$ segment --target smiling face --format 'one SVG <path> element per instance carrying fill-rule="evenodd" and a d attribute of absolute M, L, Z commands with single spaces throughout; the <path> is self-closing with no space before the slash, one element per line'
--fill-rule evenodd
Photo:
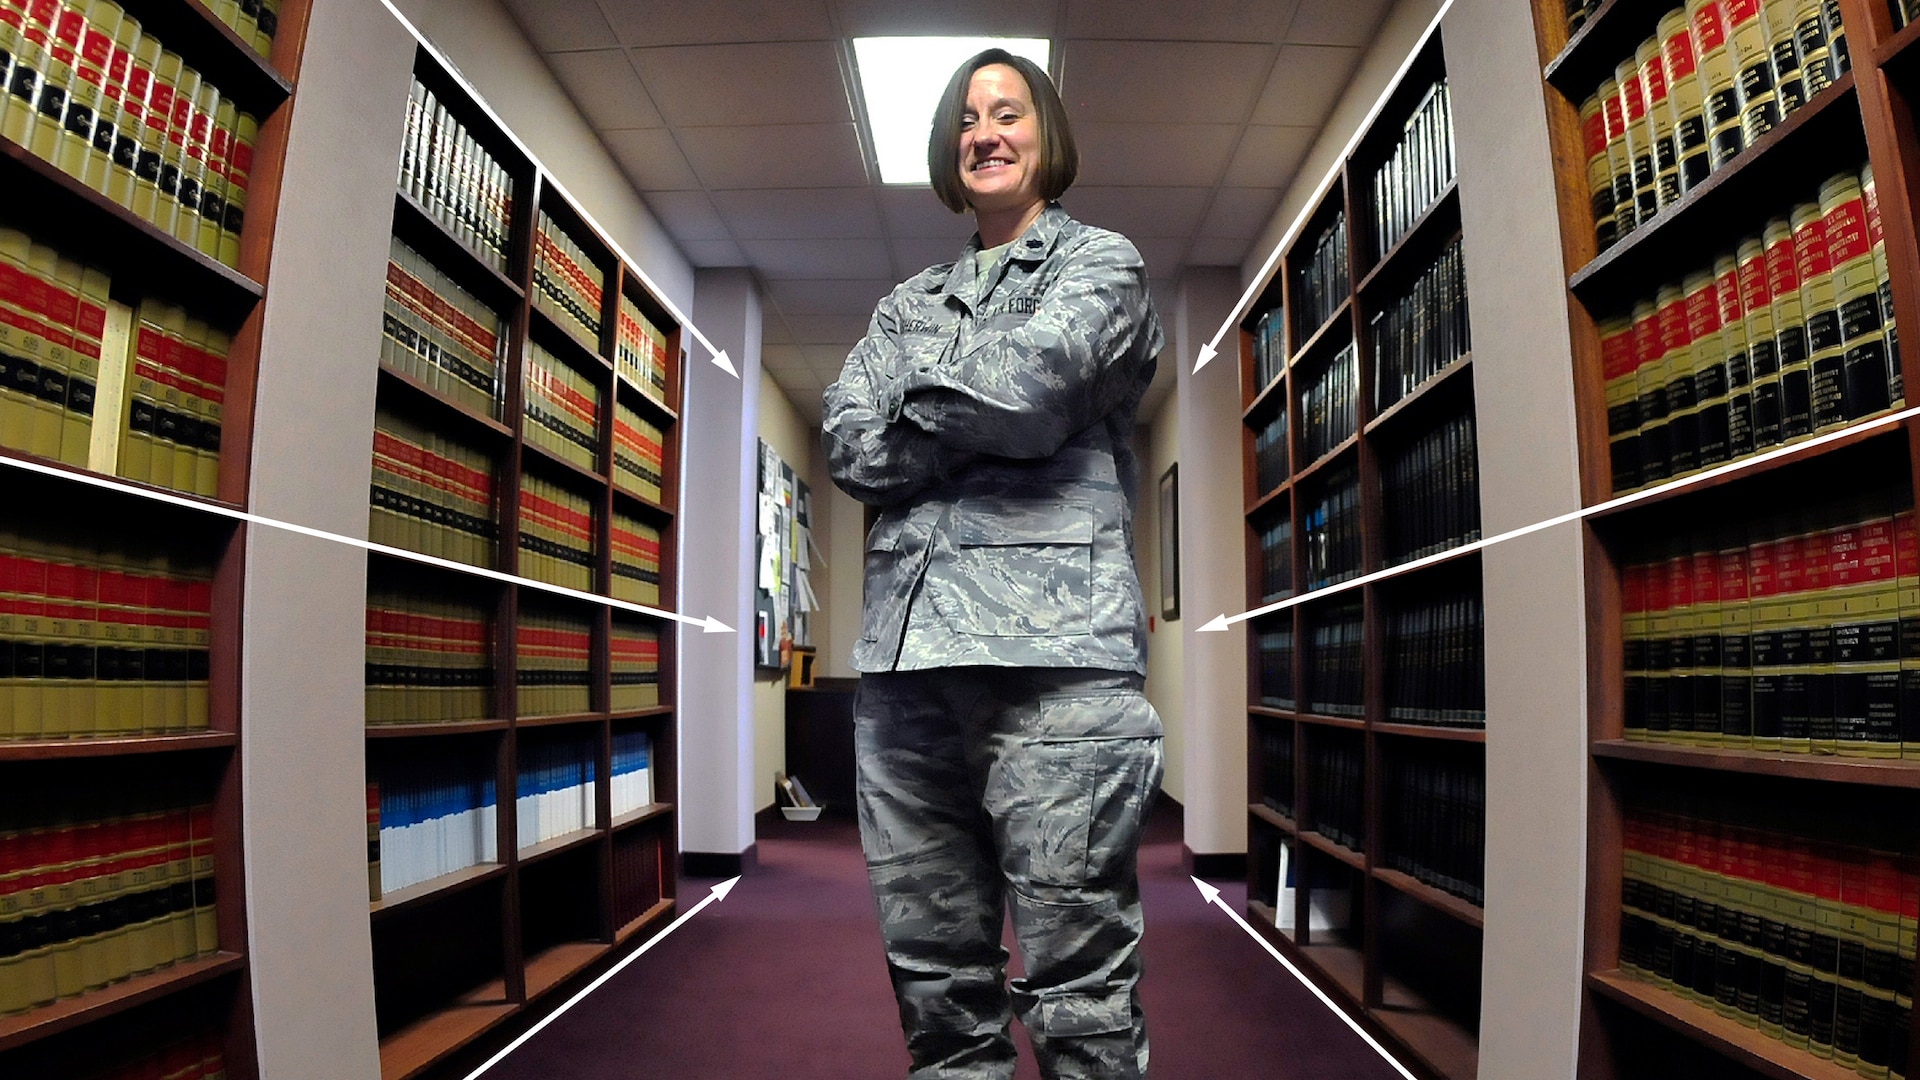
<path fill-rule="evenodd" d="M 988 64 L 972 74 L 960 127 L 959 170 L 967 200 L 977 214 L 1018 214 L 1044 201 L 1040 191 L 1040 136 L 1037 112 L 1027 82 L 1015 69 L 1003 64 Z"/>

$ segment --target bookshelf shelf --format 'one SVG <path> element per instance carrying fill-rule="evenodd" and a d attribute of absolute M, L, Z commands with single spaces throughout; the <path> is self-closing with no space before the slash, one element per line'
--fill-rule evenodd
<path fill-rule="evenodd" d="M 678 413 L 650 392 L 637 386 L 623 374 L 616 374 L 616 392 L 621 400 L 637 404 L 643 416 L 649 416 L 656 421 L 670 424 L 678 422 Z"/>
<path fill-rule="evenodd" d="M 612 820 L 610 831 L 617 832 L 651 821 L 670 816 L 676 811 L 672 803 L 656 802 L 616 816 Z"/>
<path fill-rule="evenodd" d="M 15 208 L 3 218 L 18 221 L 24 209 L 30 207 L 34 234 L 62 244 L 62 250 L 86 251 L 87 261 L 108 271 L 117 285 L 123 281 L 134 283 L 145 293 L 187 304 L 197 311 L 233 325 L 265 295 L 264 285 L 192 248 L 11 141 L 0 139 L 0 175 L 7 176 Z"/>
<path fill-rule="evenodd" d="M 526 298 L 521 286 L 450 232 L 445 224 L 407 191 L 395 190 L 394 236 L 427 257 L 439 269 L 497 310 L 508 310 Z"/>
<path fill-rule="evenodd" d="M 407 1080 L 420 1075 L 447 1054 L 479 1037 L 518 1011 L 519 1007 L 507 1001 L 504 983 L 497 979 L 462 996 L 446 1008 L 422 1018 L 383 1037 L 379 1049 L 382 1080 Z"/>
<path fill-rule="evenodd" d="M 476 411 L 428 386 L 414 377 L 382 364 L 379 369 L 380 381 L 390 384 L 395 396 L 408 398 L 442 412 L 443 417 L 468 427 L 470 432 L 497 440 L 510 440 L 513 432 L 501 421 Z"/>
<path fill-rule="evenodd" d="M 1576 101 L 1588 94 L 1599 81 L 1612 73 L 1615 64 L 1624 56 L 1632 52 L 1639 42 L 1653 33 L 1660 16 L 1672 6 L 1652 0 L 1606 0 L 1545 66 L 1543 72 L 1545 80 Z M 1551 29 L 1557 36 L 1566 33 L 1563 19 Z"/>
<path fill-rule="evenodd" d="M 608 713 L 582 713 L 518 717 L 514 722 L 515 727 L 521 729 L 555 727 L 577 725 L 597 724 L 607 719 Z"/>
<path fill-rule="evenodd" d="M 128 5 L 141 21 L 143 30 L 166 41 L 168 48 L 187 58 L 207 78 L 250 110 L 264 113 L 277 107 L 293 93 L 293 82 L 220 20 L 202 0 L 161 0 Z"/>
<path fill-rule="evenodd" d="M 1359 434 L 1347 436 L 1331 450 L 1308 464 L 1292 477 L 1292 483 L 1297 486 L 1307 483 L 1317 474 L 1328 469 L 1337 463 L 1342 463 L 1345 456 L 1355 451 L 1359 443 Z"/>
<path fill-rule="evenodd" d="M 1407 231 L 1362 277 L 1354 290 L 1367 308 L 1369 299 L 1377 304 L 1379 294 L 1410 282 L 1449 240 L 1458 236 L 1460 217 L 1456 179 L 1448 183 L 1430 206 L 1424 210 Z"/>
<path fill-rule="evenodd" d="M 616 710 L 610 714 L 610 719 L 617 721 L 653 719 L 671 716 L 675 711 L 672 705 L 658 705 L 640 709 L 624 710 Z"/>
<path fill-rule="evenodd" d="M 1645 224 L 1623 237 L 1571 276 L 1568 288 L 1593 312 L 1605 314 L 1624 309 L 1642 294 L 1694 264 L 1711 261 L 1713 254 L 1758 231 L 1769 216 L 1784 213 L 1794 199 L 1809 197 L 1840 164 L 1866 160 L 1867 152 L 1855 87 L 1855 73 L 1849 72 Z"/>
<path fill-rule="evenodd" d="M 247 962 L 242 954 L 222 951 L 209 957 L 178 963 L 164 969 L 119 982 L 76 998 L 61 1001 L 17 1015 L 0 1018 L 0 1053 L 38 1040 L 131 1009 L 195 985 L 243 972 Z"/>
<path fill-rule="evenodd" d="M 94 478 L 105 479 L 117 484 L 164 497 L 168 503 L 195 512 L 204 507 L 214 517 L 231 520 L 230 512 L 244 511 L 243 505 L 224 500 L 175 490 L 141 481 L 98 473 L 64 464 L 60 462 L 0 446 L 0 462 L 11 461 L 30 463 L 34 471 L 52 474 L 65 484 L 72 497 L 85 498 L 85 493 L 97 489 L 90 481 Z M 9 469 L 5 474 L 11 483 L 21 470 Z"/>
<path fill-rule="evenodd" d="M 1296 948 L 1299 956 L 1309 961 L 1323 986 L 1337 991 L 1345 996 L 1349 1005 L 1356 1011 L 1363 1011 L 1362 1007 L 1366 960 L 1362 949 L 1337 942 L 1313 941 L 1304 945 L 1283 937 L 1286 942 Z M 1277 921 L 1272 930 L 1275 934 L 1284 935 L 1284 931 L 1278 930 Z"/>
<path fill-rule="evenodd" d="M 1297 825 L 1293 819 L 1261 803 L 1249 804 L 1249 814 L 1290 836 L 1296 836 L 1299 831 Z"/>
<path fill-rule="evenodd" d="M 1313 830 L 1300 830 L 1295 833 L 1300 842 L 1343 863 L 1352 869 L 1365 873 L 1367 869 L 1367 857 L 1362 853 L 1354 851 Z"/>
<path fill-rule="evenodd" d="M 1484 911 L 1479 905 L 1424 883 L 1412 876 L 1400 871 L 1376 866 L 1370 871 L 1375 879 L 1412 898 L 1434 909 L 1442 912 L 1476 929 L 1484 928 Z"/>
<path fill-rule="evenodd" d="M 1365 730 L 1368 726 L 1365 719 L 1333 716 L 1306 712 L 1283 714 L 1301 723 L 1323 727 L 1358 731 Z"/>
<path fill-rule="evenodd" d="M 600 486 L 605 484 L 605 479 L 601 474 L 591 471 L 543 446 L 533 443 L 523 443 L 523 460 L 530 459 L 537 462 L 540 469 L 556 470 L 578 482 L 588 485 Z"/>
<path fill-rule="evenodd" d="M 571 331 L 546 311 L 538 307 L 528 307 L 532 323 L 529 334 L 542 345 L 576 366 L 585 366 L 591 371 L 602 369 L 611 372 L 612 364 L 593 347 L 583 342 Z"/>
<path fill-rule="evenodd" d="M 1243 421 L 1250 425 L 1264 424 L 1275 416 L 1280 408 L 1284 408 L 1287 380 L 1285 369 L 1258 390 L 1243 411 Z"/>
<path fill-rule="evenodd" d="M 1821 1059 L 1806 1051 L 1799 1050 L 1726 1017 L 1618 971 L 1588 973 L 1586 985 L 1596 993 L 1685 1036 L 1703 1041 L 1729 1058 L 1772 1080 L 1845 1080 L 1861 1074 L 1834 1061 Z"/>
<path fill-rule="evenodd" d="M 1244 509 L 1248 517 L 1264 516 L 1270 507 L 1283 506 L 1292 489 L 1292 480 L 1284 481 L 1258 497 Z"/>
<path fill-rule="evenodd" d="M 1472 1077 L 1478 1074 L 1478 1044 L 1475 1034 L 1438 1011 L 1434 1004 L 1398 980 L 1386 976 L 1382 981 L 1382 1003 L 1367 1012 L 1374 1021 L 1398 1037 L 1429 1070 L 1441 1076 Z"/>
<path fill-rule="evenodd" d="M 526 963 L 526 979 L 528 1000 L 537 998 L 588 966 L 607 952 L 610 946 L 602 943 L 582 942 L 569 942 L 554 946 L 528 957 Z"/>
<path fill-rule="evenodd" d="M 673 899 L 663 899 L 653 905 L 640 915 L 621 926 L 617 931 L 615 937 L 615 948 L 625 945 L 641 933 L 660 922 L 673 911 L 676 905 Z"/>
<path fill-rule="evenodd" d="M 1342 335 L 1351 336 L 1351 313 L 1352 299 L 1349 295 L 1339 305 L 1328 319 L 1307 336 L 1303 342 L 1290 353 L 1287 365 L 1289 371 L 1319 357 L 1320 353 L 1331 348 L 1336 341 L 1342 340 Z"/>
<path fill-rule="evenodd" d="M 469 867 L 386 894 L 381 899 L 370 902 L 370 915 L 375 921 L 422 902 L 441 899 L 468 888 L 492 881 L 505 875 L 507 867 L 498 863 L 486 863 Z"/>
<path fill-rule="evenodd" d="M 1402 722 L 1378 721 L 1372 724 L 1371 730 L 1379 734 L 1407 738 L 1484 744 L 1487 740 L 1484 728 L 1430 725 Z"/>
<path fill-rule="evenodd" d="M 1920 22 L 1915 22 L 1897 31 L 1873 50 L 1873 64 L 1884 69 L 1898 69 L 1902 74 L 1911 70 L 1916 54 L 1915 43 L 1920 41 Z"/>
<path fill-rule="evenodd" d="M 642 512 L 642 514 L 654 520 L 669 521 L 674 517 L 674 510 L 657 501 L 634 493 L 623 488 L 614 487 L 616 500 Z"/>
<path fill-rule="evenodd" d="M 1452 394 L 1470 392 L 1471 376 L 1464 374 L 1471 370 L 1472 353 L 1468 352 L 1458 357 L 1409 393 L 1374 416 L 1364 424 L 1364 433 L 1370 436 L 1393 431 L 1413 420 L 1428 415 L 1433 407 Z"/>
<path fill-rule="evenodd" d="M 1626 740 L 1596 740 L 1590 749 L 1595 757 L 1619 761 L 1650 763 L 1678 767 L 1827 782 L 1857 786 L 1902 789 L 1920 789 L 1920 759 L 1875 759 L 1775 752 L 1748 749 L 1695 747 Z"/>
<path fill-rule="evenodd" d="M 572 832 L 520 849 L 517 858 L 518 863 L 523 868 L 596 842 L 604 835 L 603 831 L 595 827 Z"/>
<path fill-rule="evenodd" d="M 431 721 L 369 724 L 366 729 L 366 737 L 371 740 L 398 739 L 426 739 L 505 731 L 511 723 L 503 719 L 480 719 L 482 720 Z"/>
<path fill-rule="evenodd" d="M 234 732 L 208 731 L 193 733 L 40 740 L 0 741 L 0 762 L 132 756 L 233 749 L 239 745 L 239 735 Z"/>
<path fill-rule="evenodd" d="M 1264 719 L 1294 720 L 1299 718 L 1299 714 L 1292 711 L 1264 705 L 1250 704 L 1247 710 L 1251 716 Z"/>

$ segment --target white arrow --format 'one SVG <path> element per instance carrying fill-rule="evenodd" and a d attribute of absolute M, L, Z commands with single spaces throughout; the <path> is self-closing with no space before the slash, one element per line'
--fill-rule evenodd
<path fill-rule="evenodd" d="M 711 362 L 737 379 L 739 376 L 725 350 L 721 349 L 714 352 Z"/>
<path fill-rule="evenodd" d="M 613 966 L 467 1076 L 466 1080 L 473 1080 L 501 1061 L 521 1045 L 598 988 L 710 904 L 723 899 L 741 878 L 737 876 L 711 887 L 710 895 L 680 916 L 627 956 Z"/>
<path fill-rule="evenodd" d="M 1314 590 L 1233 616 L 1221 615 L 1197 628 L 1196 632 L 1224 632 L 1230 625 L 1295 606 L 1309 600 L 1317 600 L 1477 551 L 1481 549 L 1587 517 L 1757 467 L 1769 461 L 1896 424 L 1920 414 L 1920 405 L 1883 416 L 1710 469 L 1478 540 L 1333 585 Z"/>
<path fill-rule="evenodd" d="M 1406 1080 L 1419 1080 L 1323 991 L 1309 979 L 1269 941 L 1246 922 L 1243 917 L 1220 899 L 1220 890 L 1197 877 L 1191 877 L 1193 882 L 1202 894 L 1204 903 L 1218 906 L 1240 927 L 1374 1050 Z"/>
<path fill-rule="evenodd" d="M 1285 246 L 1285 240 L 1274 248 L 1260 270 L 1251 280 L 1250 284 L 1211 340 L 1200 348 L 1193 371 L 1197 373 L 1217 355 L 1220 343 L 1252 303 L 1260 290 L 1267 281 Z"/>
<path fill-rule="evenodd" d="M 734 629 L 712 617 L 697 617 L 520 577 L 492 569 L 453 561 L 247 512 L 195 497 L 134 487 L 100 475 L 72 471 L 34 461 L 0 457 L 0 464 L 138 497 L 251 524 L 338 543 L 417 563 L 513 584 L 584 601 L 700 627 L 704 633 L 733 633 Z"/>

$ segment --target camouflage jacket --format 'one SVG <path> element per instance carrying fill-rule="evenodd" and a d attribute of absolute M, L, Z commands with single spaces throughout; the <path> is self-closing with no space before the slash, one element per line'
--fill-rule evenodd
<path fill-rule="evenodd" d="M 1130 441 L 1136 407 L 1152 377 L 1163 336 L 1139 253 L 1123 236 L 1079 223 L 1053 204 L 1010 247 L 983 284 L 974 273 L 977 234 L 959 261 L 930 268 L 894 289 L 877 307 L 867 333 L 824 396 L 824 441 L 835 483 L 861 501 L 885 508 L 865 543 L 863 629 L 851 665 L 864 672 L 980 664 L 1145 671 L 1145 610 L 1132 556 L 1133 497 L 1138 481 Z"/>

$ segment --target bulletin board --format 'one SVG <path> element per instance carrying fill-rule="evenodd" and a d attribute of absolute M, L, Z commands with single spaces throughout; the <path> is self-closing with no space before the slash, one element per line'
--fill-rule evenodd
<path fill-rule="evenodd" d="M 785 669 L 790 663 L 793 646 L 811 647 L 810 617 L 817 604 L 811 584 L 811 504 L 809 488 L 764 440 L 759 443 L 755 581 L 755 666 L 767 669 Z"/>

